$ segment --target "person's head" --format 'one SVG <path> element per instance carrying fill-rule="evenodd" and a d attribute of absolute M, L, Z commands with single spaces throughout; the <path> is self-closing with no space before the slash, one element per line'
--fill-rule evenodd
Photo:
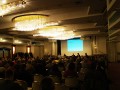
<path fill-rule="evenodd" d="M 47 77 L 45 77 L 41 82 L 41 90 L 54 90 L 55 89 L 53 80 L 51 78 Z"/>

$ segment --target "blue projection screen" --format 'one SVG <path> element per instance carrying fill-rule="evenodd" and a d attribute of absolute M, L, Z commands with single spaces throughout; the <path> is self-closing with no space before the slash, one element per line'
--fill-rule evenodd
<path fill-rule="evenodd" d="M 71 40 L 67 40 L 67 47 L 68 51 L 72 52 L 77 51 L 83 51 L 83 40 L 77 39 L 69 39 Z"/>

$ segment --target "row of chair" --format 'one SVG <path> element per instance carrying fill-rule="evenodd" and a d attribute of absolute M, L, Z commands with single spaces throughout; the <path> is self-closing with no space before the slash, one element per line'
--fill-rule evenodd
<path fill-rule="evenodd" d="M 65 78 L 64 85 L 63 83 L 61 84 L 60 80 L 61 79 L 55 76 L 50 75 L 49 77 L 53 80 L 55 86 L 55 90 L 68 90 L 73 88 L 74 89 L 80 88 L 79 87 L 79 79 L 75 77 L 69 77 Z M 34 76 L 34 80 L 32 84 L 32 90 L 40 90 L 40 84 L 42 80 L 44 77 L 42 75 L 36 74 Z"/>

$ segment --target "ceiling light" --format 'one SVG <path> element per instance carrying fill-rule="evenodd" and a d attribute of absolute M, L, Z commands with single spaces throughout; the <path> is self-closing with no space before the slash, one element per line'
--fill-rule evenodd
<path fill-rule="evenodd" d="M 49 38 L 50 39 L 63 40 L 65 40 L 70 39 L 75 37 L 75 35 L 73 31 L 64 31 L 62 34 L 55 37 Z"/>
<path fill-rule="evenodd" d="M 5 0 L 2 0 L 2 5 L 0 5 L 0 16 L 2 16 L 18 8 L 25 7 L 26 3 L 26 1 L 22 0 L 17 0 L 13 2 L 8 3 L 7 4 Z M 5 4 L 4 5 L 4 3 L 5 3 Z"/>
<path fill-rule="evenodd" d="M 0 2 L 1 6 L 2 4 L 6 4 L 8 2 L 5 0 L 1 0 Z"/>
<path fill-rule="evenodd" d="M 40 36 L 49 37 L 53 37 L 63 34 L 64 28 L 61 26 L 48 26 L 50 27 L 46 27 L 39 31 L 39 34 L 35 34 L 32 36 Z"/>
<path fill-rule="evenodd" d="M 13 22 L 15 23 L 15 30 L 22 31 L 31 31 L 39 29 L 45 27 L 44 24 L 45 26 L 47 15 L 33 14 L 29 14 L 27 15 L 23 15 L 13 18 Z"/>
<path fill-rule="evenodd" d="M 52 39 L 63 40 L 70 39 L 75 37 L 75 35 L 73 31 L 65 31 L 65 29 L 61 26 L 49 26 L 51 27 L 47 27 L 42 30 L 39 30 L 41 31 L 37 34 L 32 35 L 35 36 L 43 36 L 49 38 L 47 39 Z"/>
<path fill-rule="evenodd" d="M 17 44 L 21 44 L 22 42 L 18 40 L 14 40 L 14 43 Z"/>
<path fill-rule="evenodd" d="M 57 22 L 48 22 L 50 23 L 46 23 L 45 26 L 45 27 L 58 25 L 60 24 Z"/>
<path fill-rule="evenodd" d="M 0 38 L 0 42 L 5 42 L 8 41 L 2 38 Z"/>

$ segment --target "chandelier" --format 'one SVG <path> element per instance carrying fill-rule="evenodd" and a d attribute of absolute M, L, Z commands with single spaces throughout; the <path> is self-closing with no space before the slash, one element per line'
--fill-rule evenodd
<path fill-rule="evenodd" d="M 34 34 L 33 36 L 40 36 L 47 37 L 49 39 L 64 40 L 69 39 L 71 38 L 74 38 L 75 36 L 74 32 L 72 31 L 65 31 L 64 27 L 60 26 L 51 26 L 44 28 L 41 30 L 40 30 L 38 34 Z"/>
<path fill-rule="evenodd" d="M 61 26 L 49 26 L 47 27 L 46 27 L 41 30 L 40 30 L 38 34 L 34 34 L 33 36 L 40 36 L 49 37 L 53 37 L 63 34 L 64 28 Z"/>
<path fill-rule="evenodd" d="M 6 0 L 2 0 L 0 3 L 1 3 L 0 6 L 0 16 L 2 16 L 16 9 L 17 8 L 25 7 L 26 3 L 26 1 L 24 0 L 18 0 L 8 3 L 7 4 Z"/>
<path fill-rule="evenodd" d="M 0 5 L 5 4 L 8 2 L 5 0 L 0 0 Z"/>
<path fill-rule="evenodd" d="M 62 40 L 65 40 L 70 39 L 76 37 L 73 31 L 64 31 L 62 34 L 54 37 L 48 39 Z"/>
<path fill-rule="evenodd" d="M 39 29 L 45 27 L 45 23 L 46 23 L 48 15 L 47 17 L 47 15 L 37 14 L 26 14 L 28 15 L 23 15 L 13 18 L 13 22 L 15 23 L 15 27 L 14 30 L 23 31 L 31 31 Z"/>

